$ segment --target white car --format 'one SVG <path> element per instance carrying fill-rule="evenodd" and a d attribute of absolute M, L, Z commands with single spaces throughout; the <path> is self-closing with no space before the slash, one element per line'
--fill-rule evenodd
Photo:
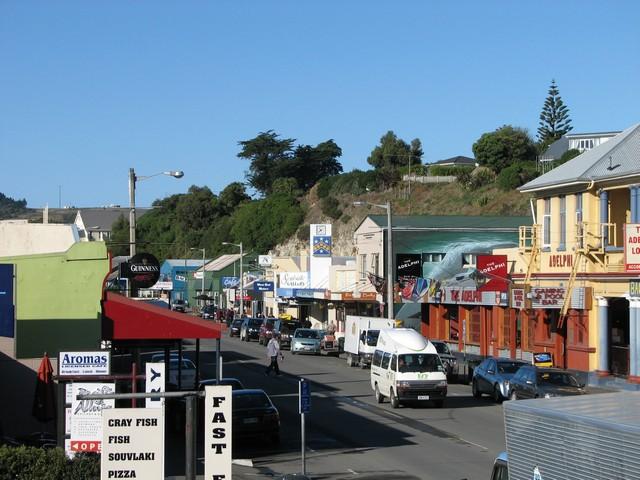
<path fill-rule="evenodd" d="M 178 374 L 180 370 L 181 385 L 182 389 L 191 389 L 196 387 L 196 368 L 194 363 L 189 359 L 183 357 L 181 366 L 179 362 L 179 355 L 171 353 L 167 383 L 170 383 L 176 386 L 178 385 Z M 164 363 L 165 358 L 163 354 L 153 354 L 151 361 L 153 363 Z"/>

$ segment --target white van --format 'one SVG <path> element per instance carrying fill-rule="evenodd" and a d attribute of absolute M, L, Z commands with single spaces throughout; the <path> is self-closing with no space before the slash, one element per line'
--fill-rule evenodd
<path fill-rule="evenodd" d="M 389 397 L 392 408 L 397 408 L 402 402 L 415 402 L 432 401 L 438 407 L 442 407 L 447 394 L 447 383 L 446 372 L 434 345 L 414 329 L 407 328 L 381 329 L 371 366 L 371 386 L 374 391 L 378 403 L 382 403 L 385 397 Z"/>

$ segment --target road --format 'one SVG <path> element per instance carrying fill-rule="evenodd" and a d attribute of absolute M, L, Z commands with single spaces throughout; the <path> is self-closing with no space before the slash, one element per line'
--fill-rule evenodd
<path fill-rule="evenodd" d="M 306 474 L 315 479 L 392 480 L 487 480 L 489 476 L 493 460 L 498 453 L 505 449 L 502 408 L 487 397 L 477 400 L 472 397 L 470 387 L 454 383 L 449 385 L 449 392 L 444 408 L 438 409 L 431 406 L 391 408 L 388 402 L 376 404 L 371 390 L 368 370 L 347 367 L 344 358 L 292 355 L 287 350 L 280 365 L 283 375 L 266 377 L 264 371 L 267 362 L 265 347 L 255 342 L 248 343 L 226 337 L 222 339 L 223 376 L 240 378 L 247 388 L 263 388 L 270 396 L 279 410 L 281 418 L 282 440 L 277 446 L 262 442 L 234 444 L 233 458 L 248 466 L 234 465 L 233 479 L 273 478 L 286 473 L 302 472 L 300 430 L 300 416 L 298 412 L 298 380 L 302 376 L 311 382 L 312 402 L 311 413 L 306 415 L 307 463 Z M 203 375 L 214 376 L 213 342 L 201 344 Z M 177 467 L 168 469 L 167 474 L 179 474 L 181 448 L 178 442 L 173 449 Z"/>

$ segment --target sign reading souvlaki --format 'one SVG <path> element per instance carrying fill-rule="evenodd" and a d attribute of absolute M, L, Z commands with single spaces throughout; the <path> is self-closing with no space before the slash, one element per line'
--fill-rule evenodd
<path fill-rule="evenodd" d="M 71 376 L 110 375 L 110 351 L 85 351 L 83 352 L 60 352 L 59 359 L 59 376 Z"/>

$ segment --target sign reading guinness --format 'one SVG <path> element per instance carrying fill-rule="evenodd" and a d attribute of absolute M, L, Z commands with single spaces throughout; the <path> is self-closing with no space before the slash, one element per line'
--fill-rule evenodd
<path fill-rule="evenodd" d="M 124 276 L 134 282 L 136 288 L 148 288 L 154 285 L 158 280 L 160 276 L 160 265 L 157 259 L 153 255 L 146 253 L 141 253 L 132 257 L 128 263 L 128 268 L 121 271 L 126 272 Z"/>

